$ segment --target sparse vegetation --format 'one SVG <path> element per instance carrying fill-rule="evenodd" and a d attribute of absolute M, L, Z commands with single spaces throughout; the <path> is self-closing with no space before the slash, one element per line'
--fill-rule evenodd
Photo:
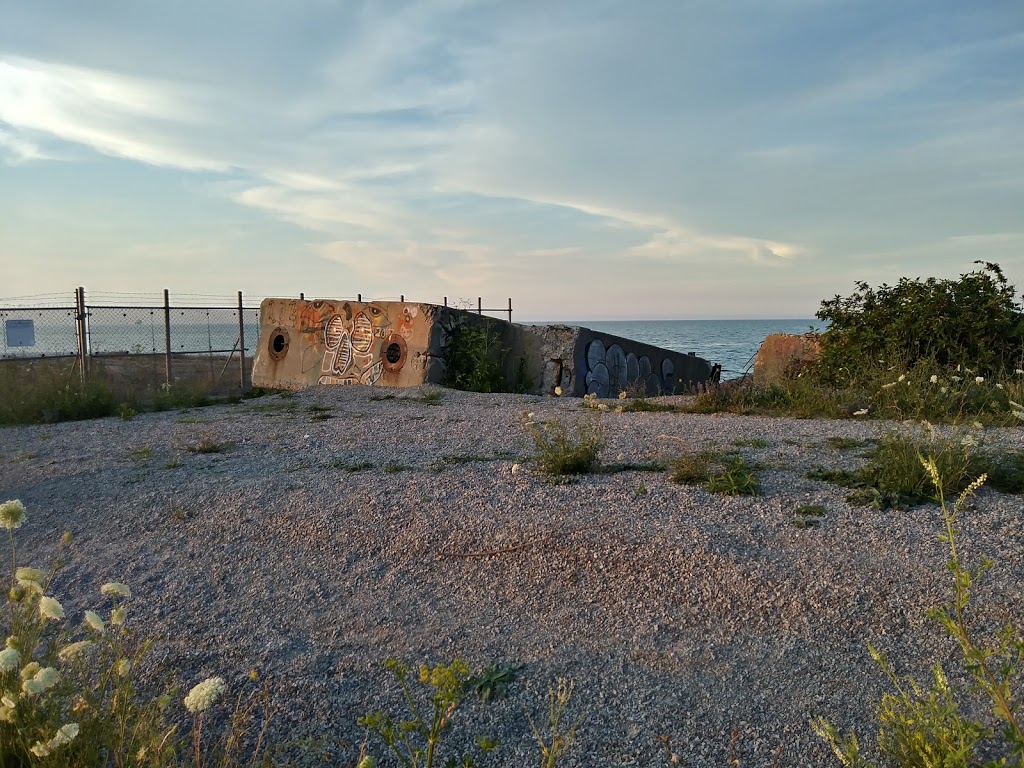
<path fill-rule="evenodd" d="M 359 472 L 368 470 L 374 467 L 373 462 L 352 462 L 342 459 L 333 459 L 326 462 L 325 467 L 348 472 Z"/>
<path fill-rule="evenodd" d="M 476 317 L 467 313 L 454 314 L 452 323 L 447 329 L 447 343 L 445 347 L 445 372 L 444 385 L 455 389 L 478 392 L 500 392 L 505 390 L 504 360 L 508 350 L 502 346 L 501 336 L 494 321 L 489 318 Z"/>
<path fill-rule="evenodd" d="M 712 492 L 728 495 L 755 495 L 758 491 L 758 480 L 753 468 L 741 456 L 711 451 L 684 453 L 672 464 L 672 478 L 674 482 L 689 485 L 701 485 Z"/>
<path fill-rule="evenodd" d="M 604 448 L 603 432 L 599 422 L 587 423 L 580 426 L 572 434 L 566 426 L 556 419 L 538 423 L 534 420 L 532 412 L 523 415 L 522 424 L 535 443 L 534 461 L 540 471 L 550 476 L 570 476 L 590 473 L 596 471 L 600 465 L 600 455 Z"/>

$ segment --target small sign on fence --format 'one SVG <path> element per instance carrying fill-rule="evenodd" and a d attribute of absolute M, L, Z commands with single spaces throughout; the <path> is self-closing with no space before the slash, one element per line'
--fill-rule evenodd
<path fill-rule="evenodd" d="M 5 321 L 6 343 L 8 347 L 31 347 L 35 346 L 34 322 L 32 319 L 9 319 Z"/>

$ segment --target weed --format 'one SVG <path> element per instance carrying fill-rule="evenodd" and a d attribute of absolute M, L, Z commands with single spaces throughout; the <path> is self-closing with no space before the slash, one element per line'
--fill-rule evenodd
<path fill-rule="evenodd" d="M 637 398 L 629 401 L 621 406 L 622 412 L 685 412 L 682 407 L 670 403 L 656 402 L 643 398 Z"/>
<path fill-rule="evenodd" d="M 817 526 L 827 511 L 825 507 L 821 505 L 802 505 L 797 508 L 794 513 L 793 523 L 794 527 L 803 529 Z"/>
<path fill-rule="evenodd" d="M 152 449 L 148 444 L 143 446 L 130 450 L 131 461 L 142 462 L 148 461 L 152 456 Z"/>
<path fill-rule="evenodd" d="M 405 471 L 412 470 L 411 466 L 395 463 L 388 463 L 383 466 L 384 473 L 393 474 Z"/>
<path fill-rule="evenodd" d="M 318 412 L 313 414 L 310 418 L 310 422 L 319 422 L 328 420 L 336 418 L 335 414 L 328 412 Z"/>
<path fill-rule="evenodd" d="M 383 742 L 400 764 L 409 768 L 433 768 L 435 761 L 440 765 L 440 751 L 445 735 L 450 731 L 452 718 L 464 700 L 467 684 L 471 678 L 468 666 L 458 658 L 448 665 L 438 664 L 432 668 L 424 665 L 419 668 L 417 678 L 424 691 L 419 695 L 415 694 L 409 680 L 410 668 L 400 660 L 390 659 L 384 663 L 385 668 L 393 673 L 401 688 L 409 710 L 409 719 L 397 720 L 389 713 L 377 710 L 359 717 L 358 723 Z M 475 764 L 469 754 L 459 758 L 450 756 L 444 766 L 471 766 Z M 485 752 L 497 747 L 493 739 L 477 739 L 477 746 Z"/>
<path fill-rule="evenodd" d="M 16 455 L 12 458 L 12 462 L 22 462 L 32 460 L 38 457 L 38 455 L 31 452 L 23 451 Z"/>
<path fill-rule="evenodd" d="M 683 454 L 672 465 L 672 478 L 674 482 L 690 485 L 703 485 L 708 491 L 730 495 L 755 495 L 758 490 L 758 480 L 752 466 L 739 456 L 709 451 Z"/>
<path fill-rule="evenodd" d="M 825 439 L 825 444 L 829 447 L 836 450 L 850 450 L 867 447 L 873 445 L 875 441 L 841 436 L 832 436 Z"/>
<path fill-rule="evenodd" d="M 574 435 L 556 418 L 540 424 L 532 420 L 532 414 L 525 414 L 522 421 L 523 425 L 535 443 L 535 454 L 534 459 L 540 471 L 550 476 L 560 476 L 586 474 L 596 471 L 600 464 L 600 454 L 604 447 L 603 433 L 599 423 L 585 424 L 580 426 Z"/>
<path fill-rule="evenodd" d="M 634 491 L 635 495 L 639 496 L 643 496 L 648 494 L 648 490 L 645 484 L 641 482 Z"/>
<path fill-rule="evenodd" d="M 127 403 L 120 403 L 117 408 L 117 414 L 123 421 L 131 421 L 138 413 L 136 409 Z"/>
<path fill-rule="evenodd" d="M 574 684 L 571 679 L 559 678 L 555 686 L 549 686 L 549 702 L 545 732 L 541 733 L 530 714 L 526 711 L 526 716 L 540 750 L 541 755 L 540 768 L 554 768 L 560 759 L 566 755 L 572 747 L 577 731 L 583 720 L 582 716 L 567 728 L 563 727 L 562 720 L 572 699 Z"/>
<path fill-rule="evenodd" d="M 375 465 L 371 462 L 349 462 L 342 459 L 332 459 L 325 464 L 325 467 L 332 469 L 340 470 L 348 472 L 358 472 L 372 469 Z"/>
<path fill-rule="evenodd" d="M 663 461 L 633 462 L 618 462 L 603 465 L 599 471 L 603 474 L 616 474 L 622 472 L 634 471 L 643 472 L 661 472 L 668 469 L 668 464 Z"/>
<path fill-rule="evenodd" d="M 964 566 L 957 548 L 955 522 L 966 501 L 985 481 L 984 475 L 965 486 L 950 510 L 945 499 L 945 479 L 934 456 L 919 459 L 935 490 L 946 530 L 942 538 L 951 554 L 947 566 L 953 577 L 954 595 L 950 604 L 930 610 L 928 616 L 939 623 L 959 646 L 964 667 L 974 683 L 965 690 L 981 696 L 1003 728 L 998 733 L 962 710 L 959 692 L 948 679 L 939 661 L 933 667 L 933 683 L 926 688 L 910 677 L 899 678 L 881 652 L 869 645 L 869 653 L 896 691 L 885 693 L 877 709 L 878 728 L 877 743 L 883 755 L 899 766 L 997 766 L 1019 764 L 1024 755 L 1024 734 L 1013 686 L 1019 684 L 1024 648 L 1024 636 L 1011 623 L 1003 627 L 992 641 L 980 645 L 972 634 L 974 623 L 968 621 L 971 590 L 992 564 L 985 559 L 974 569 Z M 844 739 L 827 719 L 820 716 L 810 725 L 829 744 L 843 766 L 866 768 L 872 765 L 861 753 L 858 739 L 853 732 Z M 983 762 L 979 745 L 982 741 L 988 761 Z"/>
<path fill-rule="evenodd" d="M 255 412 L 268 413 L 282 411 L 293 411 L 298 406 L 294 403 L 288 402 L 270 402 L 268 403 L 262 403 L 252 406 L 251 410 Z"/>
<path fill-rule="evenodd" d="M 520 667 L 512 665 L 502 665 L 492 664 L 467 681 L 466 685 L 468 689 L 474 691 L 485 704 L 493 700 L 507 698 L 509 687 L 516 681 Z"/>
<path fill-rule="evenodd" d="M 394 400 L 396 399 L 396 395 L 388 393 L 386 394 L 372 394 L 367 398 L 371 401 L 381 401 Z"/>
<path fill-rule="evenodd" d="M 186 446 L 186 448 L 189 452 L 203 454 L 221 453 L 226 449 L 226 445 L 219 442 L 207 435 L 202 437 L 197 444 Z"/>
<path fill-rule="evenodd" d="M 501 337 L 495 322 L 488 318 L 480 318 L 463 312 L 452 315 L 451 325 L 446 329 L 448 338 L 444 350 L 446 368 L 444 382 L 445 386 L 462 390 L 480 392 L 499 392 L 506 388 L 503 370 L 504 360 L 508 350 L 501 345 Z"/>
<path fill-rule="evenodd" d="M 179 455 L 176 455 L 168 461 L 163 465 L 163 468 L 169 470 L 177 468 L 181 465 L 181 460 Z"/>
<path fill-rule="evenodd" d="M 412 402 L 417 402 L 429 405 L 438 405 L 443 400 L 444 392 L 440 390 L 434 390 L 421 394 L 421 395 L 405 398 Z"/>

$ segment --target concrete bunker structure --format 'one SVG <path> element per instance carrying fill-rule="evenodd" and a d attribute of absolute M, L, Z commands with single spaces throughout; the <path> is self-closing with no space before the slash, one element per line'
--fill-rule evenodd
<path fill-rule="evenodd" d="M 559 386 L 563 395 L 613 397 L 623 390 L 639 396 L 688 393 L 716 380 L 721 368 L 695 355 L 675 352 L 585 328 L 560 325 L 530 326 L 487 317 L 465 310 L 424 303 L 285 299 L 270 298 L 261 303 L 259 343 L 253 365 L 252 381 L 255 386 L 295 390 L 317 385 L 350 385 L 355 384 L 408 387 L 425 383 L 446 384 L 453 355 L 468 336 L 488 342 L 472 354 L 486 354 L 502 370 L 503 390 L 549 395 Z M 467 329 L 485 333 L 466 334 Z"/>

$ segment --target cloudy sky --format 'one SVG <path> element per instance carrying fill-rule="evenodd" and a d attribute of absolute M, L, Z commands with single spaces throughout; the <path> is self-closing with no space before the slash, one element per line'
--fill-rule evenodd
<path fill-rule="evenodd" d="M 511 296 L 520 319 L 810 317 L 822 298 L 907 275 L 956 276 L 978 259 L 1000 262 L 1011 279 L 1024 287 L 1024 5 L 1019 1 L 905 0 L 428 0 L 421 2 L 320 0 L 0 1 L 0 298 L 72 290 L 224 294 L 407 297 L 419 300 L 470 299 L 501 305 Z"/>

